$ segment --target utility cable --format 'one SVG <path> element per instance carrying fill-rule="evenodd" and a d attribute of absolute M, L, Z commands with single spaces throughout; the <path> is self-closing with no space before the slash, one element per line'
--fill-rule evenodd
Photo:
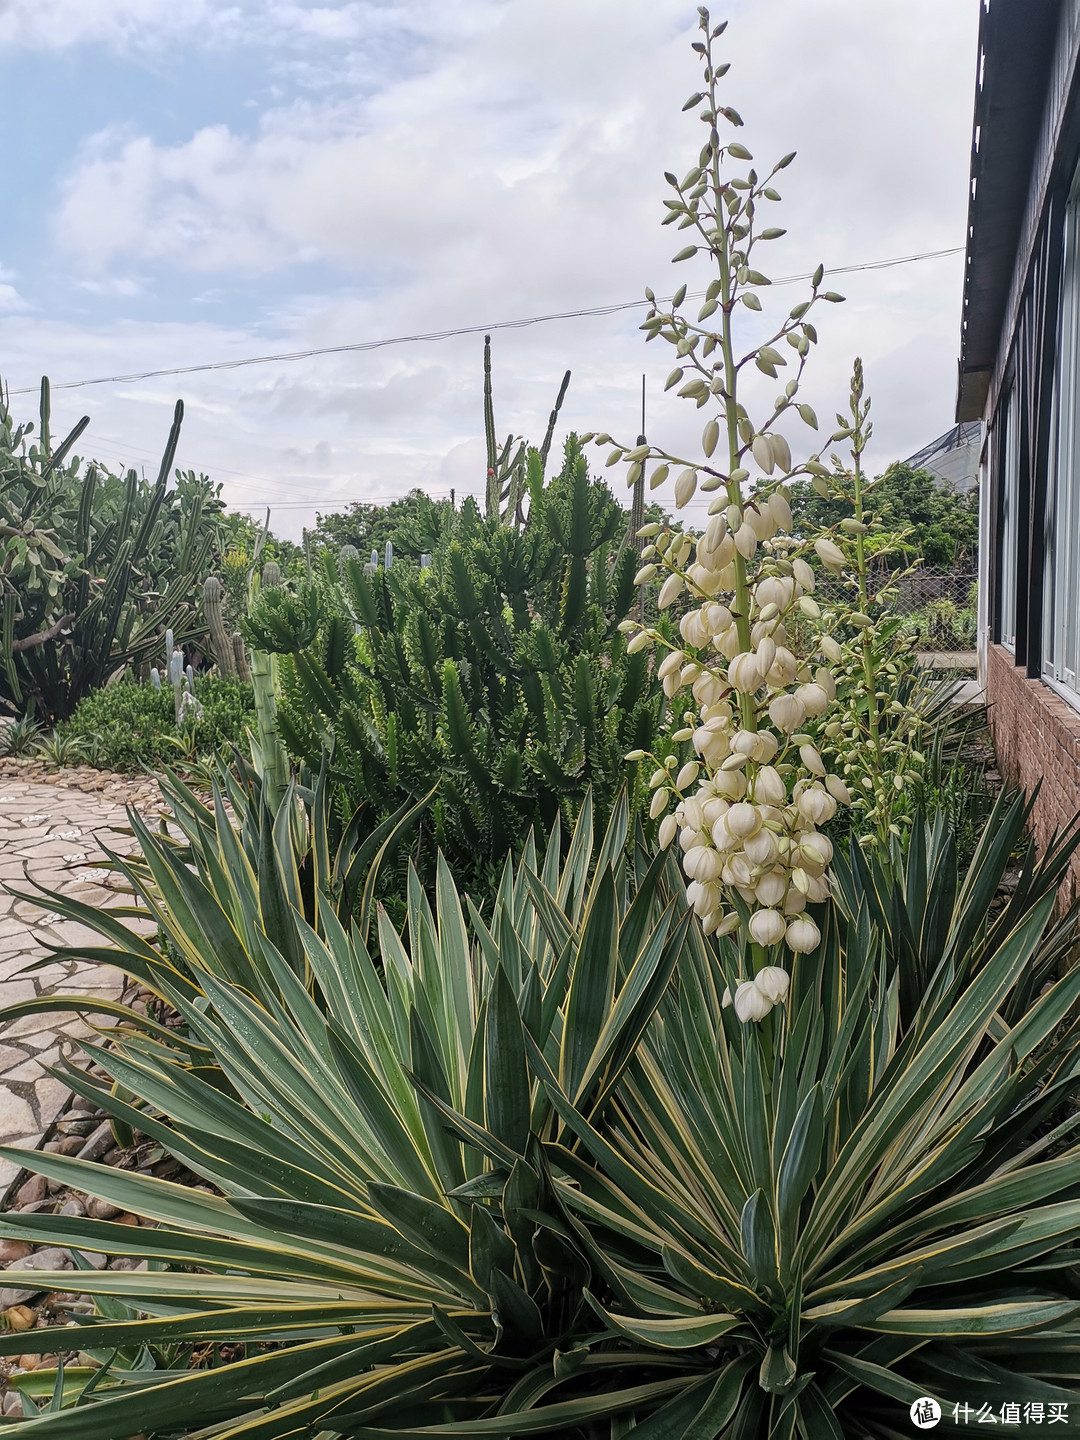
<path fill-rule="evenodd" d="M 148 379 L 236 369 L 254 365 L 291 362 L 322 356 L 373 351 L 389 346 L 434 341 L 500 330 L 524 328 L 553 321 L 605 316 L 645 306 L 651 302 L 641 299 L 600 306 L 550 313 L 517 319 L 324 347 L 254 356 L 78 380 L 55 382 L 50 386 L 53 391 L 100 385 L 132 383 Z M 966 247 L 957 246 L 938 250 L 835 268 L 824 273 L 838 275 L 877 270 L 960 253 Z M 812 279 L 812 272 L 782 277 L 772 280 L 773 285 L 791 284 Z M 10 395 L 36 394 L 37 386 L 9 390 Z M 705 292 L 691 292 L 694 297 L 701 297 Z"/>

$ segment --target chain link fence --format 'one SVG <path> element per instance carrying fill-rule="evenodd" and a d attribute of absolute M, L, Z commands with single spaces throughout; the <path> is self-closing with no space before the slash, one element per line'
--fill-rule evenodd
<path fill-rule="evenodd" d="M 888 608 L 903 619 L 901 636 L 919 651 L 962 652 L 975 649 L 977 628 L 977 571 L 920 569 L 895 581 L 895 595 Z M 839 580 L 828 577 L 820 581 L 815 597 L 823 604 L 843 598 L 850 599 L 850 593 Z M 883 588 L 888 580 L 887 572 L 870 576 L 870 589 L 873 594 Z"/>

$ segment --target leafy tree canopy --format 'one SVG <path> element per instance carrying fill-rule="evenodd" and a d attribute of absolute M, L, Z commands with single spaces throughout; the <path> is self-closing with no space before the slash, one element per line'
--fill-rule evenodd
<path fill-rule="evenodd" d="M 892 465 L 876 480 L 867 497 L 871 510 L 889 530 L 911 530 L 907 543 L 907 559 L 921 556 L 926 565 L 938 568 L 974 566 L 978 536 L 978 491 L 961 494 L 942 484 L 932 472 L 900 463 Z M 805 481 L 792 487 L 792 509 L 797 534 L 820 526 L 833 526 L 851 512 L 844 499 L 822 497 Z M 900 564 L 903 557 L 897 554 L 893 563 Z"/>

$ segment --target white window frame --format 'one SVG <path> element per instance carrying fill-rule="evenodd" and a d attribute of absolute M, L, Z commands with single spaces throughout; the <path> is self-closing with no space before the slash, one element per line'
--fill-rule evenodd
<path fill-rule="evenodd" d="M 1047 477 L 1042 673 L 1045 681 L 1080 709 L 1080 174 L 1078 170 L 1065 210 L 1061 281 Z"/>

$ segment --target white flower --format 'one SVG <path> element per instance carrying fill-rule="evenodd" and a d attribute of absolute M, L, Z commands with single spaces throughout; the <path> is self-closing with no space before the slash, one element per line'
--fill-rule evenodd
<path fill-rule="evenodd" d="M 828 709 L 830 698 L 826 691 L 821 685 L 812 682 L 800 686 L 796 692 L 796 696 L 802 703 L 807 716 L 814 717 L 820 716 Z"/>
<path fill-rule="evenodd" d="M 757 833 L 743 842 L 744 853 L 755 867 L 771 867 L 778 858 L 778 842 L 772 831 L 762 826 Z"/>
<path fill-rule="evenodd" d="M 786 970 L 778 966 L 765 966 L 755 976 L 754 982 L 758 989 L 774 1004 L 784 1003 L 790 987 L 790 976 Z"/>
<path fill-rule="evenodd" d="M 709 636 L 704 626 L 700 610 L 692 610 L 685 613 L 680 619 L 680 632 L 684 641 L 698 649 L 704 648 L 708 644 Z"/>
<path fill-rule="evenodd" d="M 800 746 L 800 758 L 805 768 L 814 775 L 824 777 L 826 773 L 824 765 L 816 748 L 808 743 Z"/>
<path fill-rule="evenodd" d="M 820 942 L 820 934 L 817 927 L 812 920 L 805 918 L 800 918 L 789 923 L 786 932 L 786 943 L 793 952 L 809 952 L 815 949 Z"/>
<path fill-rule="evenodd" d="M 814 825 L 827 822 L 835 814 L 837 802 L 834 797 L 818 785 L 812 785 L 800 793 L 797 800 L 797 805 L 800 815 Z"/>
<path fill-rule="evenodd" d="M 772 765 L 764 765 L 758 771 L 753 783 L 753 795 L 756 803 L 777 806 L 785 804 L 787 800 L 787 789 L 784 779 Z"/>
<path fill-rule="evenodd" d="M 803 590 L 809 593 L 813 592 L 816 583 L 813 570 L 806 560 L 798 558 L 793 561 L 794 577 Z"/>
<path fill-rule="evenodd" d="M 678 826 L 675 816 L 669 813 L 665 815 L 659 827 L 658 841 L 660 849 L 666 849 L 671 843 L 676 833 Z"/>
<path fill-rule="evenodd" d="M 824 566 L 834 573 L 838 574 L 842 571 L 845 561 L 844 553 L 835 543 L 822 535 L 814 543 L 814 548 Z"/>
<path fill-rule="evenodd" d="M 823 636 L 819 642 L 819 647 L 823 655 L 832 663 L 839 663 L 842 657 L 842 649 L 838 642 L 831 636 Z"/>
<path fill-rule="evenodd" d="M 659 592 L 657 599 L 658 608 L 666 608 L 676 599 L 683 589 L 683 577 L 677 572 L 673 572 L 666 579 Z"/>
<path fill-rule="evenodd" d="M 828 775 L 825 780 L 825 784 L 829 792 L 840 804 L 849 805 L 852 800 L 847 786 L 838 776 Z"/>
<path fill-rule="evenodd" d="M 752 914 L 749 921 L 749 931 L 751 938 L 758 944 L 768 948 L 778 944 L 784 939 L 787 927 L 785 920 L 776 909 L 759 909 Z M 778 998 L 772 995 L 772 999 Z"/>
<path fill-rule="evenodd" d="M 675 483 L 674 492 L 675 503 L 677 508 L 683 508 L 693 496 L 697 487 L 697 472 L 689 468 L 682 471 Z"/>
<path fill-rule="evenodd" d="M 787 882 L 786 873 L 782 870 L 776 869 L 769 872 L 759 878 L 756 884 L 756 898 L 760 904 L 771 907 L 780 903 L 784 898 L 787 888 Z"/>
<path fill-rule="evenodd" d="M 696 781 L 701 766 L 697 762 L 691 761 L 683 765 L 679 771 L 675 782 L 676 788 L 681 791 L 685 790 Z"/>
<path fill-rule="evenodd" d="M 668 676 L 679 672 L 683 665 L 685 657 L 682 651 L 674 650 L 666 655 L 657 670 L 658 677 L 662 680 Z"/>
<path fill-rule="evenodd" d="M 762 1021 L 773 1009 L 773 1004 L 754 981 L 747 981 L 738 986 L 734 996 L 733 1003 L 736 1014 L 742 1023 Z"/>
<path fill-rule="evenodd" d="M 790 533 L 793 529 L 793 516 L 787 499 L 782 492 L 778 491 L 773 494 L 768 503 L 771 512 L 779 528 Z M 789 463 L 785 464 L 781 463 L 783 469 L 790 472 L 790 453 L 785 457 Z"/>
<path fill-rule="evenodd" d="M 799 729 L 805 718 L 805 711 L 801 701 L 794 694 L 779 694 L 770 702 L 768 713 L 772 722 L 777 728 L 785 733 L 790 734 Z"/>
<path fill-rule="evenodd" d="M 756 551 L 758 539 L 752 528 L 748 523 L 743 523 L 736 532 L 734 539 L 735 547 L 743 558 L 747 560 L 752 559 Z"/>
<path fill-rule="evenodd" d="M 655 819 L 659 816 L 666 810 L 669 800 L 668 791 L 659 789 L 654 794 L 650 806 L 650 818 Z"/>
<path fill-rule="evenodd" d="M 763 823 L 755 806 L 744 801 L 731 806 L 725 817 L 727 829 L 735 837 L 744 840 L 757 833 Z"/>
<path fill-rule="evenodd" d="M 739 693 L 750 694 L 760 688 L 763 680 L 763 670 L 756 655 L 752 653 L 742 653 L 735 656 L 729 663 L 727 675 L 729 685 Z"/>

